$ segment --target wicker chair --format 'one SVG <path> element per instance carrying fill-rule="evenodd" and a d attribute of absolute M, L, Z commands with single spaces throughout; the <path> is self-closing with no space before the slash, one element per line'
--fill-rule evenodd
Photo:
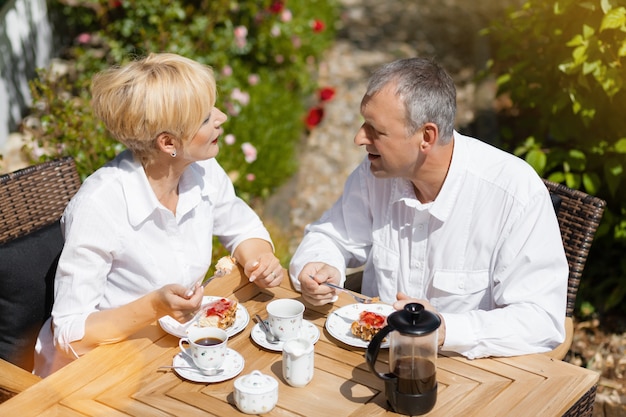
<path fill-rule="evenodd" d="M 601 220 L 606 202 L 603 200 L 580 191 L 571 189 L 564 185 L 555 183 L 544 179 L 545 184 L 553 198 L 561 232 L 566 255 L 569 266 L 569 273 L 566 312 L 566 340 L 558 347 L 552 351 L 547 353 L 548 356 L 559 359 L 563 359 L 569 350 L 573 339 L 573 316 L 576 297 L 582 274 L 593 239 Z"/>
<path fill-rule="evenodd" d="M 63 244 L 58 221 L 71 197 L 75 194 L 81 184 L 74 160 L 67 157 L 32 166 L 0 176 L 0 258 L 4 258 L 0 263 L 0 316 L 9 317 L 17 323 L 16 327 L 29 330 L 11 332 L 13 323 L 0 317 L 1 332 L 0 343 L 0 401 L 5 400 L 40 379 L 31 374 L 34 343 L 38 330 L 49 315 L 52 303 L 52 283 L 57 260 Z"/>

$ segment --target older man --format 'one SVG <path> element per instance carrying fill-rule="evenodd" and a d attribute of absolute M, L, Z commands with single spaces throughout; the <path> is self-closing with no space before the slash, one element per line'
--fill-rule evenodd
<path fill-rule="evenodd" d="M 400 308 L 411 298 L 440 315 L 439 344 L 442 349 L 457 352 L 470 358 L 513 355 L 549 351 L 563 341 L 568 269 L 557 220 L 548 192 L 541 179 L 523 160 L 480 141 L 455 132 L 456 92 L 453 80 L 437 63 L 426 59 L 415 58 L 395 61 L 380 68 L 372 76 L 361 104 L 364 121 L 353 142 L 364 147 L 368 155 L 348 178 L 342 196 L 321 218 L 306 228 L 306 233 L 291 262 L 290 277 L 307 301 L 315 305 L 333 302 L 336 293 L 320 283 L 328 281 L 343 285 L 346 267 L 364 266 L 362 292 Z"/>

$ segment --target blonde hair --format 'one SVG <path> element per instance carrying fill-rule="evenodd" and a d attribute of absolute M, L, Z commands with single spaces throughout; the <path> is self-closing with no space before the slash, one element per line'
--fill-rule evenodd
<path fill-rule="evenodd" d="M 180 148 L 195 135 L 215 104 L 217 95 L 215 79 L 211 68 L 179 55 L 169 53 L 153 54 L 120 67 L 114 67 L 96 74 L 92 81 L 92 106 L 95 115 L 102 120 L 107 128 L 115 138 L 129 149 L 144 163 L 150 162 L 157 152 L 156 139 L 162 133 L 168 133 L 174 137 Z"/>

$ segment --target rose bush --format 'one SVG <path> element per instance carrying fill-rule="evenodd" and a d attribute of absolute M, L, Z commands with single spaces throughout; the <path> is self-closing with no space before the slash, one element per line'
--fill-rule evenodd
<path fill-rule="evenodd" d="M 70 154 L 75 158 L 82 176 L 87 176 L 121 150 L 91 113 L 89 106 L 89 84 L 93 74 L 109 66 L 119 64 L 151 52 L 174 52 L 212 66 L 215 71 L 219 92 L 217 105 L 229 115 L 218 160 L 230 175 L 239 194 L 248 201 L 267 197 L 278 186 L 295 172 L 295 148 L 305 132 L 307 111 L 317 89 L 316 72 L 320 57 L 334 39 L 334 28 L 338 15 L 338 6 L 334 0 L 289 1 L 285 0 L 246 1 L 216 0 L 195 1 L 177 0 L 165 3 L 159 0 L 144 0 L 140 2 L 103 0 L 81 3 L 66 0 L 52 5 L 63 17 L 66 31 L 72 41 L 62 57 L 71 67 L 62 78 L 54 68 L 42 73 L 41 77 L 32 83 L 34 102 L 31 115 L 41 120 L 32 131 L 34 141 L 26 148 L 33 162 Z"/>

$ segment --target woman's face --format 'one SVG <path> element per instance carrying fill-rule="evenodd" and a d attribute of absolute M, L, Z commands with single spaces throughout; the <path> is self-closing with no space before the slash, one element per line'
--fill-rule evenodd
<path fill-rule="evenodd" d="M 217 108 L 213 107 L 210 113 L 202 124 L 198 131 L 185 147 L 185 157 L 194 161 L 204 160 L 214 158 L 219 152 L 218 140 L 219 136 L 223 133 L 222 124 L 227 120 L 227 116 Z"/>

